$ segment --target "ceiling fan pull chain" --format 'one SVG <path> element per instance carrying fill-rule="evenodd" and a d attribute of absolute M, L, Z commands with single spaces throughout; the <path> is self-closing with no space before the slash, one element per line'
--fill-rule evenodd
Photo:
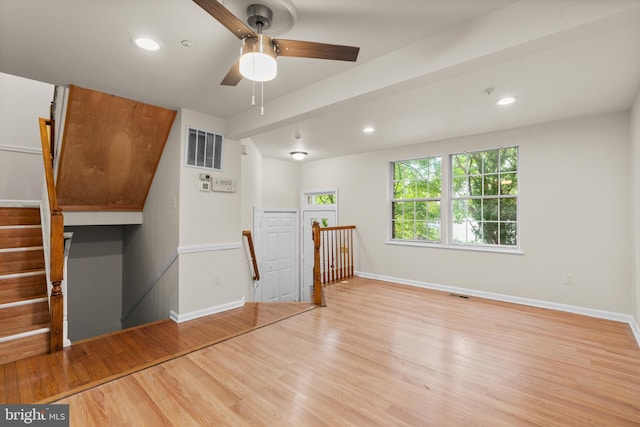
<path fill-rule="evenodd" d="M 255 87 L 255 81 L 252 81 L 252 100 L 251 104 L 253 108 L 256 104 Z"/>
<path fill-rule="evenodd" d="M 264 115 L 264 82 L 261 82 L 261 115 Z"/>

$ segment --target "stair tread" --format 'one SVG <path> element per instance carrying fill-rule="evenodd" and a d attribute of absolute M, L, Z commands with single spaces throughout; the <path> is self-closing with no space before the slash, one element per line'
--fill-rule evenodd
<path fill-rule="evenodd" d="M 9 299 L 11 300 L 3 301 L 1 296 L 0 298 L 0 309 L 2 309 L 2 306 L 6 304 L 17 303 L 27 303 L 32 300 L 35 302 L 42 299 L 43 298 L 47 298 L 47 294 L 46 293 L 42 293 L 40 294 L 35 295 L 20 297 L 16 297 Z"/>
<path fill-rule="evenodd" d="M 43 267 L 40 268 L 24 269 L 16 271 L 12 271 L 4 272 L 0 273 L 0 281 L 4 279 L 15 277 L 15 275 L 29 275 L 33 273 L 40 273 L 45 271 Z"/>
<path fill-rule="evenodd" d="M 43 322 L 37 324 L 22 326 L 10 329 L 0 330 L 0 338 L 10 337 L 10 336 L 38 330 L 38 329 L 49 328 L 49 322 Z"/>

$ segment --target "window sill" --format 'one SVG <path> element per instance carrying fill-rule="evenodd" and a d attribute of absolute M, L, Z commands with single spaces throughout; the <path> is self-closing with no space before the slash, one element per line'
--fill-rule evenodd
<path fill-rule="evenodd" d="M 523 251 L 519 249 L 505 249 L 493 247 L 481 247 L 457 245 L 446 245 L 435 243 L 423 243 L 411 241 L 404 241 L 390 240 L 385 242 L 387 245 L 404 246 L 439 249 L 462 251 L 480 252 L 497 253 L 512 255 L 524 255 Z"/>

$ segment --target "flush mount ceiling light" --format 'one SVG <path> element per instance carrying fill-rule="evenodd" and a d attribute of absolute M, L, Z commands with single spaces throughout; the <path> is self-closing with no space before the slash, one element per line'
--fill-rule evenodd
<path fill-rule="evenodd" d="M 294 152 L 290 152 L 290 154 L 294 160 L 299 161 L 303 160 L 307 155 L 308 154 L 307 152 L 299 151 L 292 151 Z"/>
<path fill-rule="evenodd" d="M 136 46 L 142 49 L 149 51 L 158 51 L 161 47 L 160 43 L 150 38 L 144 37 L 133 37 L 129 40 Z"/>
<path fill-rule="evenodd" d="M 497 101 L 496 104 L 500 106 L 505 106 L 510 105 L 516 102 L 516 97 L 512 96 L 504 96 Z"/>
<path fill-rule="evenodd" d="M 362 131 L 367 134 L 369 134 L 375 132 L 375 128 L 369 126 L 364 128 L 363 127 Z"/>

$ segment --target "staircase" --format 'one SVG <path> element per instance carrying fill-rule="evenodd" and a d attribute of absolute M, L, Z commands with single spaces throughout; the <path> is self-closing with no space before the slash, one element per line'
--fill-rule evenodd
<path fill-rule="evenodd" d="M 36 208 L 0 208 L 0 364 L 8 363 L 23 358 L 48 352 L 49 348 L 49 315 L 42 235 L 40 223 L 40 210 Z"/>

